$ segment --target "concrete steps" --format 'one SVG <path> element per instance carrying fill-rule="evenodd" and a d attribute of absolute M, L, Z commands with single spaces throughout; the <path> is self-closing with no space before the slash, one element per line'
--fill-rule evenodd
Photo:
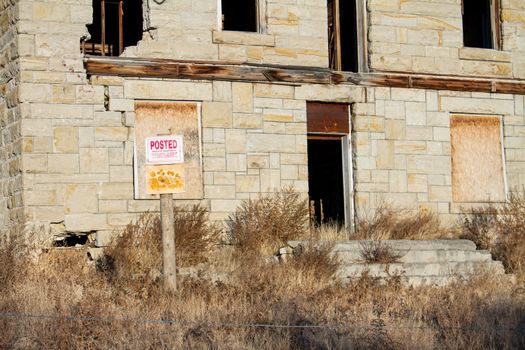
<path fill-rule="evenodd" d="M 385 278 L 397 276 L 404 282 L 412 286 L 425 285 L 433 285 L 442 286 L 456 279 L 466 279 L 479 274 L 487 272 L 500 276 L 505 274 L 504 268 L 501 262 L 492 260 L 491 254 L 484 250 L 477 250 L 473 242 L 466 240 L 421 240 L 417 241 L 399 240 L 387 240 L 379 242 L 375 241 L 342 241 L 335 244 L 332 249 L 332 253 L 337 256 L 341 264 L 336 274 L 337 278 L 346 282 L 357 279 L 366 274 L 373 278 Z M 371 263 L 363 259 L 363 250 L 369 247 L 377 247 L 378 243 L 396 257 L 391 263 Z M 306 244 L 306 242 L 294 241 L 288 244 L 294 250 Z M 323 245 L 322 241 L 315 244 Z"/>

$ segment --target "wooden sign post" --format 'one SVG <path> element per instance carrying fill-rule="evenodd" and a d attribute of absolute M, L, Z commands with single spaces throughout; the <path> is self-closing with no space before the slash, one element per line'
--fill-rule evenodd
<path fill-rule="evenodd" d="M 176 255 L 174 222 L 173 201 L 173 193 L 177 193 L 184 192 L 185 179 L 184 172 L 183 137 L 179 135 L 165 135 L 161 136 L 151 137 L 146 138 L 146 166 L 147 194 L 160 194 L 160 203 L 162 238 L 163 272 L 164 284 L 165 288 L 174 292 L 177 288 L 176 275 Z"/>

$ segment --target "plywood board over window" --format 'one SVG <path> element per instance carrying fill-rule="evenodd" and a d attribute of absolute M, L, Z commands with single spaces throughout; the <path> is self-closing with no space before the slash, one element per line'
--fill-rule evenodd
<path fill-rule="evenodd" d="M 203 195 L 202 166 L 201 155 L 201 141 L 199 117 L 200 103 L 192 102 L 159 102 L 141 101 L 135 103 L 135 199 L 149 199 L 158 198 L 158 195 L 151 195 L 146 193 L 146 161 L 145 138 L 162 135 L 182 135 L 184 146 L 184 161 L 182 165 L 184 169 L 185 189 L 183 193 L 177 193 L 173 194 L 174 199 L 201 199 Z"/>
<path fill-rule="evenodd" d="M 498 202 L 505 201 L 505 183 L 502 147 L 501 119 L 495 116 L 454 115 L 451 118 L 452 173 L 452 179 L 453 201 L 458 202 Z"/>

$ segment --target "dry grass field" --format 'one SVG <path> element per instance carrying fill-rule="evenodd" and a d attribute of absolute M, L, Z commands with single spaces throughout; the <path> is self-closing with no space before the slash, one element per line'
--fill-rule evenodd
<path fill-rule="evenodd" d="M 423 287 L 415 288 L 405 287 L 395 278 L 382 282 L 366 277 L 345 287 L 332 278 L 339 263 L 329 254 L 330 246 L 308 249 L 301 255 L 280 263 L 266 256 L 291 238 L 314 238 L 324 229 L 309 231 L 303 201 L 292 192 L 282 192 L 276 196 L 246 203 L 231 217 L 226 238 L 220 226 L 208 222 L 206 210 L 197 207 L 177 209 L 176 214 L 178 266 L 182 269 L 197 265 L 191 277 L 180 278 L 178 291 L 173 293 L 163 290 L 160 277 L 161 263 L 159 219 L 152 215 L 145 215 L 137 222 L 128 226 L 98 260 L 88 261 L 85 249 L 52 249 L 33 254 L 35 250 L 14 239 L 4 243 L 0 251 L 0 349 L 374 349 L 525 349 L 525 297 L 523 265 L 525 261 L 525 202 L 522 197 L 515 197 L 506 205 L 478 211 L 465 219 L 456 231 L 492 252 L 496 258 L 503 260 L 508 271 L 517 274 L 517 283 L 502 282 L 486 274 L 468 282 L 459 280 L 444 288 Z M 437 234 L 428 227 L 436 227 L 435 217 L 406 214 L 404 219 L 387 211 L 362 224 L 357 237 L 375 237 L 374 232 L 382 238 L 423 238 Z M 410 237 L 399 237 L 405 226 L 411 229 Z M 213 278 L 228 273 L 228 279 Z M 331 233 L 334 238 L 345 234 Z"/>

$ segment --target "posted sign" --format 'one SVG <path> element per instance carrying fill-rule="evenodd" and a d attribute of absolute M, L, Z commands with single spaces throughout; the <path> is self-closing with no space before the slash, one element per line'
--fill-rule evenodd
<path fill-rule="evenodd" d="M 183 137 L 180 135 L 170 135 L 166 136 L 161 136 L 149 137 L 145 139 L 146 157 L 146 162 L 149 164 L 175 164 L 184 162 L 183 147 Z"/>

